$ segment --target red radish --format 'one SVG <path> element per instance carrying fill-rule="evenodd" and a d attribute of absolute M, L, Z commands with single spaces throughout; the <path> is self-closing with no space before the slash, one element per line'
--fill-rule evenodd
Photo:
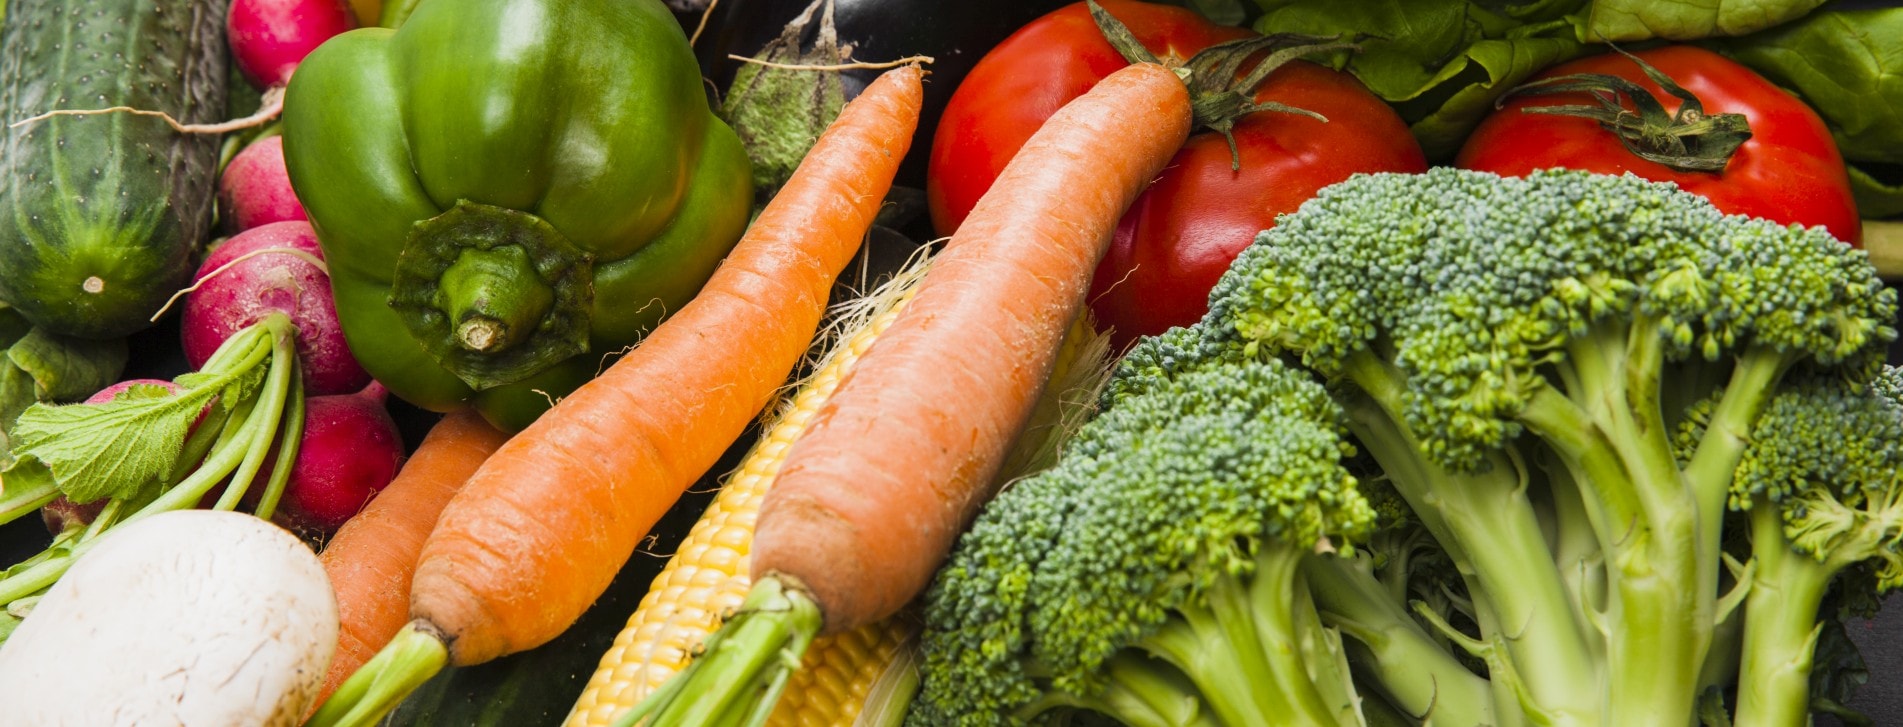
<path fill-rule="evenodd" d="M 224 340 L 273 311 L 285 311 L 297 329 L 297 346 L 306 391 L 314 396 L 358 391 L 371 379 L 348 350 L 334 307 L 328 276 L 313 228 L 305 221 L 286 221 L 263 225 L 236 235 L 212 252 L 196 274 L 194 289 L 187 298 L 181 325 L 184 352 L 191 367 L 200 368 Z"/>
<path fill-rule="evenodd" d="M 287 83 L 295 67 L 312 50 L 331 37 L 355 27 L 357 18 L 345 0 L 233 0 L 227 15 L 227 35 L 234 61 L 249 81 L 260 89 L 281 88 Z"/>
<path fill-rule="evenodd" d="M 310 397 L 307 401 L 303 437 L 275 519 L 293 529 L 308 533 L 313 530 L 327 536 L 352 517 L 394 478 L 404 459 L 405 449 L 396 425 L 384 406 L 388 391 L 375 381 L 355 394 Z"/>
<path fill-rule="evenodd" d="M 41 508 L 42 519 L 49 532 L 56 535 L 68 528 L 89 525 L 109 501 L 100 500 L 80 506 L 63 495 Z M 155 379 L 132 379 L 113 384 L 87 398 L 83 403 L 92 404 L 110 401 L 120 393 L 138 385 L 158 386 L 175 393 L 179 390 L 178 385 L 170 381 Z"/>
<path fill-rule="evenodd" d="M 307 214 L 292 189 L 284 159 L 281 136 L 273 135 L 251 143 L 231 159 L 219 180 L 219 209 L 229 229 L 235 233 L 273 222 L 308 220 Z"/>

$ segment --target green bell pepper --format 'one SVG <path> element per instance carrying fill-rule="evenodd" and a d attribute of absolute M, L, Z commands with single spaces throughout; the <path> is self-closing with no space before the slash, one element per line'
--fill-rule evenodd
<path fill-rule="evenodd" d="M 398 30 L 365 27 L 333 38 L 304 59 L 287 90 L 283 144 L 293 185 L 318 233 L 330 270 L 337 311 L 351 351 L 392 393 L 421 407 L 442 412 L 473 405 L 501 429 L 518 430 L 601 369 L 607 356 L 623 351 L 694 295 L 746 228 L 752 196 L 749 161 L 738 138 L 708 107 L 696 61 L 678 24 L 659 0 L 429 0 Z"/>

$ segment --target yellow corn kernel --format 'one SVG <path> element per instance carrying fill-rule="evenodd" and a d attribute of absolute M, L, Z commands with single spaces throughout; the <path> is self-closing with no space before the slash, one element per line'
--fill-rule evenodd
<path fill-rule="evenodd" d="M 628 623 L 611 644 L 565 722 L 566 727 L 604 727 L 686 666 L 692 653 L 744 599 L 751 585 L 748 564 L 756 515 L 786 453 L 845 373 L 884 331 L 910 298 L 909 289 L 866 320 L 799 386 L 794 398 L 718 493 L 643 598 Z"/>
<path fill-rule="evenodd" d="M 767 727 L 851 727 L 862 711 L 874 686 L 893 662 L 899 651 L 914 634 L 916 626 L 902 614 L 846 632 L 819 637 L 807 649 L 800 668 L 794 672 L 769 719 Z"/>

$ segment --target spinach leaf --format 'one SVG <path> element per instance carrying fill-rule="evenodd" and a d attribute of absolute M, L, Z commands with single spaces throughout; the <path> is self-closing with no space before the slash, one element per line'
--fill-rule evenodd
<path fill-rule="evenodd" d="M 1742 38 L 1713 41 L 1709 45 L 1804 98 L 1828 122 L 1846 159 L 1870 162 L 1903 163 L 1903 41 L 1903 8 L 1820 12 L 1792 24 Z"/>
<path fill-rule="evenodd" d="M 1596 41 L 1627 42 L 1651 39 L 1692 40 L 1712 37 L 1745 35 L 1797 19 L 1822 4 L 1826 0 L 1593 0 L 1584 21 L 1580 36 Z"/>
<path fill-rule="evenodd" d="M 1265 11 L 1254 27 L 1261 32 L 1295 32 L 1322 35 L 1344 35 L 1359 39 L 1360 52 L 1333 56 L 1332 64 L 1357 76 L 1371 91 L 1392 104 L 1410 124 L 1431 161 L 1450 159 L 1472 128 L 1492 109 L 1495 99 L 1550 65 L 1588 53 L 1592 47 L 1579 41 L 1570 15 L 1584 6 L 1586 0 L 1551 0 L 1471 2 L 1467 0 L 1382 0 L 1348 3 L 1331 0 L 1257 0 Z"/>

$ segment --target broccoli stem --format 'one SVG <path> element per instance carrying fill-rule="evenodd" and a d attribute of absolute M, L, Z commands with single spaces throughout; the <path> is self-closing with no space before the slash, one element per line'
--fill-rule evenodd
<path fill-rule="evenodd" d="M 1011 724 L 1038 724 L 1037 718 L 1052 711 L 1084 710 L 1105 716 L 1129 727 L 1225 727 L 1204 701 L 1198 697 L 1197 688 L 1170 664 L 1137 651 L 1123 651 L 1108 660 L 1102 670 L 1107 680 L 1104 688 L 1089 698 L 1058 690 L 1045 691 L 1037 700 L 1014 711 L 1011 716 Z"/>
<path fill-rule="evenodd" d="M 1318 637 L 1321 622 L 1300 584 L 1301 551 L 1265 542 L 1257 556 L 1249 584 L 1236 577 L 1218 578 L 1199 599 L 1184 604 L 1177 610 L 1182 616 L 1139 642 L 1141 648 L 1176 666 L 1196 687 L 1221 722 L 1229 727 L 1268 727 L 1351 724 L 1342 720 L 1342 709 L 1352 710 L 1352 704 L 1331 706 L 1316 685 L 1326 679 L 1346 684 L 1348 676 L 1330 668 L 1332 661 L 1307 658 L 1302 644 Z"/>
<path fill-rule="evenodd" d="M 1589 648 L 1584 625 L 1578 620 L 1535 510 L 1527 495 L 1527 471 L 1498 456 L 1489 472 L 1456 475 L 1424 459 L 1420 442 L 1404 424 L 1401 375 L 1365 351 L 1347 357 L 1342 370 L 1365 394 L 1366 403 L 1347 407 L 1350 429 L 1385 471 L 1416 514 L 1455 559 L 1477 601 L 1485 603 L 1493 618 L 1481 618 L 1483 628 L 1507 634 L 1508 656 L 1524 679 L 1534 702 L 1557 724 L 1598 724 L 1603 705 L 1595 691 L 1581 686 L 1599 684 L 1598 663 Z"/>
<path fill-rule="evenodd" d="M 1568 468 L 1599 534 L 1605 554 L 1610 597 L 1608 601 L 1605 705 L 1608 724 L 1649 724 L 1679 714 L 1690 720 L 1696 696 L 1688 687 L 1697 683 L 1713 630 L 1716 549 L 1708 559 L 1700 557 L 1699 514 L 1691 488 L 1680 487 L 1676 502 L 1665 496 L 1666 487 L 1636 487 L 1631 472 L 1649 465 L 1648 456 L 1623 457 L 1634 446 L 1629 439 L 1622 442 L 1571 399 L 1544 388 L 1531 397 L 1519 419 L 1551 445 Z M 1711 589 L 1699 587 L 1707 581 L 1705 570 L 1710 570 Z M 1670 476 L 1678 478 L 1675 465 Z"/>
<path fill-rule="evenodd" d="M 1795 353 L 1784 353 L 1767 346 L 1755 345 L 1748 348 L 1739 356 L 1722 396 L 1710 416 L 1703 435 L 1684 469 L 1684 473 L 1694 490 L 1701 516 L 1701 530 L 1714 549 L 1718 545 L 1733 476 L 1749 444 L 1750 431 L 1777 391 L 1777 383 L 1796 360 Z"/>
<path fill-rule="evenodd" d="M 1388 597 L 1383 586 L 1355 562 L 1336 555 L 1317 555 L 1305 557 L 1302 570 L 1324 623 L 1350 636 L 1360 646 L 1350 650 L 1350 658 L 1363 678 L 1373 680 L 1391 705 L 1412 718 L 1415 723 L 1494 725 L 1501 727 L 1516 723 L 1496 720 L 1489 681 L 1474 674 L 1421 628 L 1398 602 Z M 1518 710 L 1506 710 L 1507 720 L 1518 720 Z"/>
<path fill-rule="evenodd" d="M 1555 558 L 1562 582 L 1568 590 L 1575 617 L 1582 623 L 1590 623 L 1595 614 L 1604 609 L 1607 595 L 1606 571 L 1603 548 L 1595 533 L 1586 504 L 1571 471 L 1548 456 L 1539 460 L 1539 468 L 1545 475 L 1552 509 Z M 1602 641 L 1589 639 L 1589 646 L 1602 645 Z M 1550 454 L 1550 450 L 1542 450 L 1542 454 Z"/>
<path fill-rule="evenodd" d="M 1749 512 L 1755 569 L 1746 604 L 1735 724 L 1740 727 L 1805 724 L 1810 714 L 1809 682 L 1819 628 L 1817 613 L 1831 581 L 1844 564 L 1834 557 L 1823 562 L 1794 552 L 1784 535 L 1783 517 L 1778 506 L 1760 495 Z"/>

